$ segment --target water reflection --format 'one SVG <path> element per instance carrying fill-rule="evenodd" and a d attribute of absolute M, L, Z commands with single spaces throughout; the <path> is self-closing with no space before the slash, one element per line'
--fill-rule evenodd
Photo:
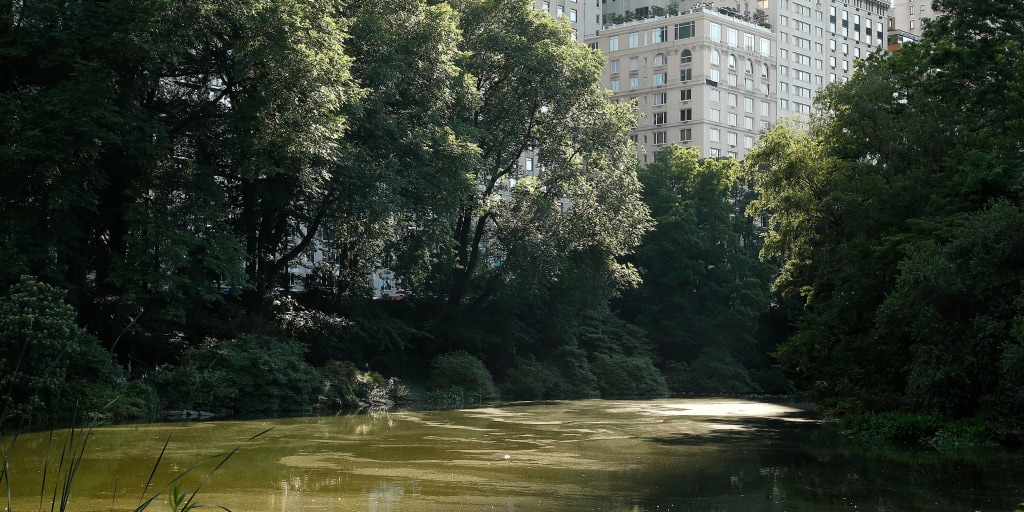
<path fill-rule="evenodd" d="M 1008 512 L 1024 493 L 1021 454 L 986 450 L 978 455 L 894 452 L 871 447 L 851 447 L 826 426 L 814 423 L 802 407 L 741 400 L 667 400 L 647 402 L 591 401 L 514 404 L 472 410 L 401 412 L 252 421 L 141 425 L 98 429 L 90 440 L 74 490 L 76 511 L 133 509 L 167 435 L 174 434 L 155 481 L 164 483 L 202 457 L 243 444 L 242 450 L 203 487 L 200 500 L 238 511 L 292 510 L 443 511 L 453 510 L 748 511 L 851 511 L 970 510 Z M 23 435 L 12 453 L 11 475 L 16 510 L 39 508 L 40 476 L 46 453 L 45 434 Z M 245 445 L 243 440 L 273 424 L 273 431 Z M 213 468 L 204 465 L 194 475 L 199 479 Z M 198 480 L 186 480 L 192 489 Z"/>

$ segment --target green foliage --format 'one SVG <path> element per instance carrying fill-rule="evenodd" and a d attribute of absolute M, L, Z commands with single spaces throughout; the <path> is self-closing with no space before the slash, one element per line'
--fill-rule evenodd
<path fill-rule="evenodd" d="M 473 1 L 459 3 L 459 27 L 462 33 L 463 70 L 477 79 L 474 87 L 482 97 L 466 111 L 465 123 L 454 128 L 480 151 L 462 170 L 474 182 L 453 216 L 438 216 L 436 222 L 443 222 L 452 237 L 444 250 L 438 252 L 430 289 L 445 297 L 451 315 L 460 315 L 462 306 L 472 309 L 502 294 L 521 300 L 543 293 L 554 278 L 577 272 L 580 267 L 595 278 L 590 284 L 593 295 L 606 297 L 617 288 L 636 282 L 636 270 L 615 260 L 631 251 L 650 224 L 634 171 L 635 153 L 627 136 L 636 120 L 628 105 L 611 103 L 600 79 L 603 57 L 572 40 L 569 27 L 521 0 Z M 529 172 L 519 164 L 521 154 L 533 147 L 533 158 L 544 167 Z"/>
<path fill-rule="evenodd" d="M 472 397 L 477 401 L 489 401 L 498 398 L 497 391 L 490 372 L 479 359 L 463 351 L 455 351 L 435 357 L 431 362 L 430 383 L 431 388 L 438 391 L 445 390 L 456 393 L 460 390 L 468 397 Z"/>
<path fill-rule="evenodd" d="M 511 367 L 506 370 L 500 386 L 502 395 L 505 399 L 514 400 L 541 400 L 547 398 L 562 398 L 556 394 L 558 389 L 566 387 L 560 375 L 550 367 L 537 361 L 531 357 L 525 358 L 517 357 Z"/>
<path fill-rule="evenodd" d="M 669 392 L 668 386 L 664 377 L 648 358 L 636 356 L 630 357 L 619 354 L 610 355 L 598 353 L 593 356 L 592 370 L 597 380 L 600 393 L 602 398 L 660 398 L 668 396 Z"/>
<path fill-rule="evenodd" d="M 553 391 L 553 397 L 578 399 L 589 398 L 597 398 L 600 394 L 597 378 L 593 372 L 585 351 L 578 347 L 570 345 L 566 345 L 554 351 L 547 362 L 547 366 L 560 377 Z"/>
<path fill-rule="evenodd" d="M 74 309 L 64 301 L 64 291 L 24 275 L 0 300 L 0 410 L 0 425 L 70 421 L 76 414 L 122 420 L 131 418 L 152 417 L 155 404 L 151 389 L 143 383 L 127 384 L 109 352 L 100 347 L 98 341 L 76 325 Z"/>
<path fill-rule="evenodd" d="M 216 411 L 227 409 L 243 412 L 278 412 L 290 410 L 307 410 L 344 399 L 344 388 L 335 390 L 321 373 L 304 361 L 305 346 L 295 342 L 266 336 L 245 335 L 231 340 L 208 340 L 199 346 L 188 350 L 177 367 L 160 369 L 153 375 L 162 399 L 167 407 L 174 409 L 196 409 Z"/>
<path fill-rule="evenodd" d="M 655 154 L 655 161 L 640 172 L 645 198 L 656 221 L 656 229 L 646 235 L 635 256 L 635 263 L 644 273 L 645 281 L 638 289 L 626 292 L 616 304 L 625 318 L 643 328 L 655 345 L 657 356 L 688 365 L 693 376 L 685 386 L 678 382 L 672 389 L 679 392 L 747 391 L 755 389 L 749 382 L 740 359 L 754 366 L 758 317 L 767 310 L 771 267 L 758 261 L 754 252 L 755 238 L 742 214 L 742 207 L 748 199 L 743 195 L 739 180 L 740 165 L 733 159 L 699 159 L 699 149 L 671 146 Z M 734 363 L 743 369 L 744 377 L 718 373 Z M 722 355 L 711 365 L 705 353 L 709 351 Z M 714 384 L 719 377 L 726 379 L 724 384 Z"/>
<path fill-rule="evenodd" d="M 848 83 L 828 86 L 817 98 L 820 114 L 804 127 L 781 124 L 766 133 L 747 159 L 749 176 L 760 198 L 750 205 L 750 213 L 773 215 L 761 257 L 780 262 L 782 270 L 774 285 L 785 294 L 802 297 L 806 308 L 797 333 L 779 348 L 780 360 L 813 381 L 818 398 L 837 398 L 874 410 L 901 410 L 952 417 L 984 416 L 1019 426 L 1022 412 L 1008 385 L 1016 376 L 1002 364 L 1015 358 L 1014 326 L 1022 314 L 1019 250 L 1024 159 L 1019 148 L 1024 97 L 1021 93 L 1021 11 L 982 3 L 952 0 L 938 3 L 944 13 L 927 25 L 923 39 L 892 55 L 872 54 Z M 936 105 L 958 105 L 950 112 Z"/>
<path fill-rule="evenodd" d="M 858 413 L 843 418 L 840 425 L 844 435 L 857 440 L 872 443 L 882 442 L 946 450 L 981 446 L 991 444 L 994 432 L 991 425 L 981 420 L 969 419 L 952 421 L 940 416 L 899 412 L 888 412 L 884 413 Z"/>
<path fill-rule="evenodd" d="M 707 348 L 693 362 L 686 365 L 675 362 L 669 363 L 666 368 L 666 378 L 673 394 L 691 393 L 704 394 L 743 393 L 755 393 L 763 391 L 751 377 L 748 370 L 727 351 L 720 348 Z"/>

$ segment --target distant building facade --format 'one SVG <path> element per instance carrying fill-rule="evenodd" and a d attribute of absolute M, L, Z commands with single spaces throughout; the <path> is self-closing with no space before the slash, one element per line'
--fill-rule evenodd
<path fill-rule="evenodd" d="M 853 73 L 856 61 L 885 46 L 891 10 L 889 0 L 765 0 L 710 2 L 655 0 L 602 0 L 600 16 L 592 16 L 600 25 L 592 34 L 586 29 L 586 44 L 603 52 L 609 60 L 603 78 L 615 101 L 636 101 L 639 121 L 633 137 L 640 149 L 640 164 L 651 162 L 652 154 L 667 143 L 701 147 L 702 157 L 735 157 L 742 159 L 762 129 L 786 115 L 810 115 L 817 91 L 831 82 L 846 82 Z"/>
<path fill-rule="evenodd" d="M 847 81 L 855 68 L 855 62 L 886 46 L 886 35 L 889 13 L 889 0 L 759 0 L 758 7 L 767 13 L 778 38 L 779 88 L 779 116 L 810 114 L 817 91 L 829 83 Z"/>
<path fill-rule="evenodd" d="M 638 106 L 638 125 L 632 137 L 638 146 L 641 165 L 653 161 L 653 154 L 668 144 L 700 147 L 702 157 L 733 157 L 741 159 L 753 145 L 759 132 L 776 121 L 776 78 L 775 35 L 767 28 L 735 15 L 725 14 L 705 4 L 695 3 L 678 14 L 669 14 L 607 26 L 586 42 L 602 51 L 609 59 L 602 78 L 616 101 L 632 101 Z"/>
<path fill-rule="evenodd" d="M 929 20 L 938 16 L 941 12 L 935 10 L 932 4 L 932 0 L 893 0 L 891 15 L 892 23 L 892 29 L 895 31 L 904 32 L 911 35 L 911 40 L 919 39 L 922 34 L 923 25 Z"/>

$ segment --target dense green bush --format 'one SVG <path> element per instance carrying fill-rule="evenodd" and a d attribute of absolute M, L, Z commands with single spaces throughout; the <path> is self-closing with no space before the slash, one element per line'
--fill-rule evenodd
<path fill-rule="evenodd" d="M 129 386 L 109 352 L 101 347 L 98 340 L 76 325 L 74 309 L 64 301 L 64 291 L 24 275 L 0 300 L 0 424 L 34 424 L 65 421 L 77 416 L 122 419 L 151 416 L 155 404 L 151 390 L 141 383 Z"/>
<path fill-rule="evenodd" d="M 853 439 L 868 442 L 887 442 L 897 444 L 932 448 L 943 450 L 986 445 L 993 443 L 994 432 L 992 426 L 982 420 L 972 419 L 951 420 L 935 415 L 900 412 L 886 412 L 884 413 L 861 413 L 849 415 L 841 420 L 840 426 L 844 435 Z"/>
<path fill-rule="evenodd" d="M 761 392 L 759 386 L 753 381 L 747 369 L 723 348 L 710 348 L 704 350 L 698 358 L 688 365 L 678 363 L 666 365 L 666 372 L 671 392 L 675 394 L 686 393 L 717 394 L 722 393 L 746 393 Z"/>
<path fill-rule="evenodd" d="M 303 357 L 306 347 L 294 341 L 265 336 L 245 335 L 231 340 L 209 340 L 185 353 L 179 365 L 173 368 L 162 368 L 154 374 L 165 406 L 174 409 L 200 409 L 214 411 L 228 409 L 238 412 L 276 412 L 292 410 L 305 410 L 344 401 L 344 389 L 335 389 L 323 373 L 306 363 Z"/>
<path fill-rule="evenodd" d="M 507 399 L 518 400 L 539 400 L 549 398 L 563 398 L 555 394 L 558 389 L 567 387 L 561 376 L 547 365 L 540 363 L 532 357 L 525 358 L 517 357 L 512 367 L 507 370 L 501 383 L 502 396 Z"/>
<path fill-rule="evenodd" d="M 325 370 L 330 378 L 331 386 L 335 389 L 335 393 L 341 396 L 338 405 L 345 407 L 387 407 L 410 402 L 412 398 L 412 392 L 397 378 L 386 378 L 377 372 L 359 371 L 354 364 L 348 361 L 329 361 L 325 366 Z"/>
<path fill-rule="evenodd" d="M 478 397 L 479 401 L 486 401 L 496 399 L 498 395 L 491 374 L 479 359 L 463 351 L 456 351 L 435 357 L 431 364 L 430 387 L 432 391 L 444 390 L 461 389 L 468 395 Z"/>
<path fill-rule="evenodd" d="M 593 356 L 592 367 L 602 398 L 655 398 L 668 396 L 669 392 L 665 378 L 653 364 L 649 358 L 636 356 L 630 357 L 619 354 L 611 355 L 598 353 Z"/>
<path fill-rule="evenodd" d="M 599 396 L 598 384 L 589 362 L 585 351 L 575 346 L 564 346 L 557 349 L 546 362 L 546 366 L 560 377 L 552 391 L 555 397 L 576 399 L 585 398 L 595 398 Z"/>

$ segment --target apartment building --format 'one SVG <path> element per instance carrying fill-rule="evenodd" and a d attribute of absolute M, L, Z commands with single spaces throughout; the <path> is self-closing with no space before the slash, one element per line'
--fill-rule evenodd
<path fill-rule="evenodd" d="M 889 0 L 759 0 L 758 7 L 767 13 L 778 38 L 779 81 L 778 86 L 778 116 L 810 114 L 817 91 L 829 83 L 847 81 L 855 68 L 855 62 L 880 48 L 885 48 L 889 9 Z"/>
<path fill-rule="evenodd" d="M 924 23 L 929 19 L 937 16 L 941 13 L 932 7 L 932 0 L 893 0 L 891 15 L 892 23 L 891 28 L 895 31 L 908 33 L 919 39 L 922 34 L 922 28 Z"/>
<path fill-rule="evenodd" d="M 604 0 L 601 5 L 600 28 L 584 39 L 587 44 L 602 51 L 609 59 L 603 78 L 617 101 L 636 100 L 639 118 L 635 136 L 642 165 L 661 146 L 672 143 L 702 147 L 703 156 L 743 156 L 763 127 L 786 115 L 810 115 L 817 91 L 831 82 L 845 82 L 853 73 L 856 61 L 885 46 L 890 14 L 890 0 L 771 0 L 710 2 L 655 0 Z M 676 27 L 692 23 L 692 31 Z"/>
<path fill-rule="evenodd" d="M 668 144 L 700 147 L 703 157 L 733 157 L 741 159 L 754 144 L 759 132 L 776 121 L 776 80 L 775 33 L 738 13 L 724 13 L 706 4 L 693 3 L 679 14 L 655 15 L 642 19 L 606 26 L 586 42 L 603 52 L 609 60 L 602 77 L 613 95 L 613 101 L 633 101 L 638 107 L 638 126 L 632 137 L 639 147 L 641 165 L 653 161 L 653 154 Z M 609 7 L 605 7 L 605 15 L 611 12 Z"/>
<path fill-rule="evenodd" d="M 573 39 L 582 42 L 587 35 L 596 33 L 600 19 L 601 12 L 599 0 L 534 0 L 534 8 L 546 12 L 554 18 L 567 19 L 573 31 Z"/>

